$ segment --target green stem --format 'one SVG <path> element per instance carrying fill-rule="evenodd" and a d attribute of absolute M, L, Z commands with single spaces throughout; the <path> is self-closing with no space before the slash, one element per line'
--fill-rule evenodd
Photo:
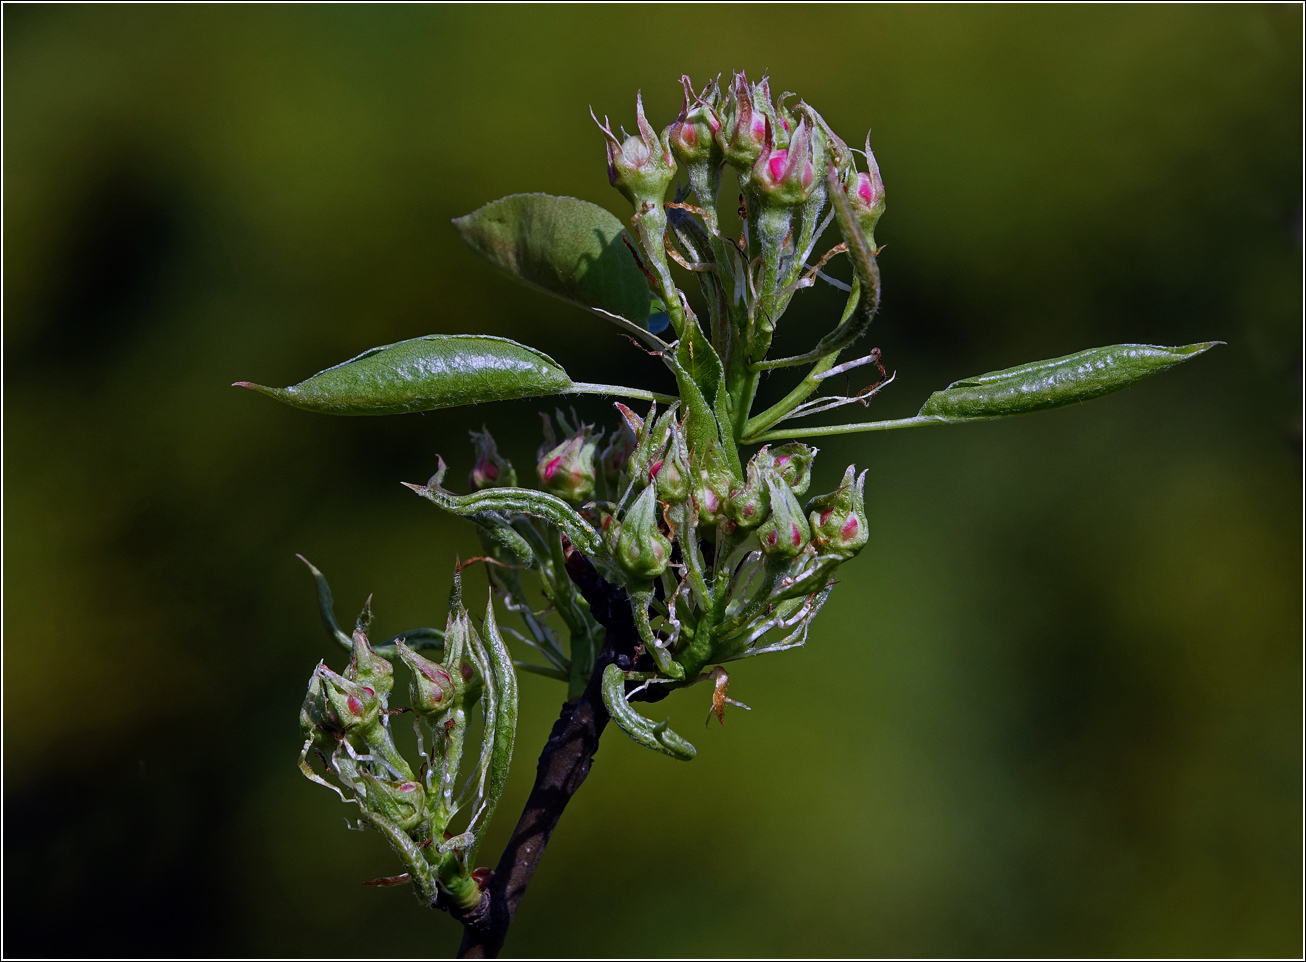
<path fill-rule="evenodd" d="M 749 443 L 755 443 L 794 438 L 828 436 L 899 429 L 950 423 L 947 419 L 919 415 L 911 418 L 871 422 L 865 422 L 788 430 L 777 430 L 749 438 Z M 987 418 L 972 418 L 966 420 L 990 420 Z"/>
<path fill-rule="evenodd" d="M 675 403 L 679 399 L 672 396 L 630 387 L 584 382 L 573 382 L 569 389 L 559 393 L 568 394 L 587 394 L 630 398 L 640 400 L 655 401 L 665 404 Z"/>

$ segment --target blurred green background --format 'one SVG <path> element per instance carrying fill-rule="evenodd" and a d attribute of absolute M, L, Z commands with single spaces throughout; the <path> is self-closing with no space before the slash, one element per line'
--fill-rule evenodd
<path fill-rule="evenodd" d="M 754 707 L 704 732 L 707 691 L 694 688 L 663 703 L 701 754 L 682 766 L 609 733 L 522 906 L 507 951 L 523 955 L 1298 955 L 1301 945 L 1301 7 L 737 7 L 5 6 L 4 11 L 4 701 L 5 951 L 11 955 L 450 955 L 459 929 L 400 890 L 361 887 L 398 864 L 377 835 L 345 832 L 346 808 L 297 773 L 297 709 L 313 664 L 336 653 L 321 631 L 301 551 L 329 575 L 345 618 L 374 590 L 380 631 L 440 622 L 454 554 L 474 554 L 474 536 L 398 485 L 427 478 L 441 452 L 459 477 L 471 466 L 466 431 L 487 422 L 528 475 L 539 430 L 533 402 L 384 419 L 315 417 L 226 386 L 238 378 L 285 385 L 370 346 L 430 332 L 481 331 L 525 340 L 561 360 L 576 379 L 667 386 L 664 371 L 599 320 L 512 284 L 463 249 L 448 221 L 508 192 L 569 193 L 629 214 L 605 182 L 602 142 L 586 107 L 631 127 L 637 87 L 659 126 L 679 109 L 678 78 L 745 68 L 805 97 L 853 144 L 871 127 L 890 202 L 879 230 L 885 305 L 870 338 L 899 376 L 871 416 L 902 417 L 954 378 L 1110 342 L 1229 342 L 1183 368 L 1091 405 L 993 424 L 828 440 L 813 490 L 828 490 L 849 460 L 868 467 L 873 544 L 847 568 L 806 649 L 739 665 L 730 692 Z M 527 676 L 515 772 L 485 857 L 494 860 L 524 798 L 562 686 Z M 829 289 L 801 295 L 781 334 L 790 347 L 812 342 L 841 303 Z M 584 399 L 581 414 L 610 422 L 604 401 Z"/>

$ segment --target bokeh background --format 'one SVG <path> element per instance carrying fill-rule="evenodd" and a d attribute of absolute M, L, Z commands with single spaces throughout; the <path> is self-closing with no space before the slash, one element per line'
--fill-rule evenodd
<path fill-rule="evenodd" d="M 675 117 L 681 72 L 770 71 L 775 90 L 798 90 L 853 144 L 871 127 L 890 202 L 880 229 L 885 305 L 870 338 L 900 377 L 870 413 L 901 417 L 955 378 L 1104 343 L 1227 340 L 1228 347 L 1093 405 L 991 424 L 828 440 L 813 490 L 829 489 L 849 460 L 868 467 L 873 544 L 850 566 L 804 650 L 739 665 L 731 692 L 754 707 L 705 732 L 706 691 L 692 689 L 663 704 L 701 752 L 688 766 L 652 755 L 610 732 L 522 907 L 507 950 L 518 955 L 1298 955 L 1301 951 L 1301 62 L 1301 7 L 151 6 L 4 7 L 4 949 L 8 955 L 450 955 L 460 931 L 400 890 L 360 886 L 398 865 L 377 835 L 346 832 L 340 802 L 297 774 L 297 709 L 313 664 L 336 653 L 321 631 L 302 551 L 330 576 L 344 619 L 373 591 L 381 631 L 441 622 L 453 556 L 474 553 L 474 536 L 398 485 L 428 477 L 439 451 L 461 476 L 471 464 L 466 431 L 487 422 L 528 474 L 539 430 L 533 402 L 384 419 L 316 417 L 227 386 L 238 378 L 285 385 L 370 346 L 430 332 L 488 332 L 527 341 L 561 360 L 576 379 L 664 385 L 664 372 L 599 320 L 512 284 L 463 250 L 448 220 L 509 192 L 569 193 L 629 214 L 605 181 L 601 139 L 586 108 L 631 126 L 638 87 L 657 125 Z M 527 791 L 562 686 L 527 676 L 515 772 L 485 857 L 494 860 Z M 782 337 L 795 348 L 816 338 L 840 303 L 828 289 L 801 295 Z M 584 399 L 581 414 L 608 422 L 604 401 Z"/>

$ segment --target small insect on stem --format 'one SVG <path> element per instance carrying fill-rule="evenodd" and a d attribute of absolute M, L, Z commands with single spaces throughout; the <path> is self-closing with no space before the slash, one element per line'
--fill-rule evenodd
<path fill-rule="evenodd" d="M 714 684 L 711 707 L 704 725 L 710 724 L 711 716 L 716 715 L 720 725 L 724 725 L 725 708 L 727 704 L 751 711 L 749 706 L 733 699 L 728 698 L 726 694 L 729 682 L 729 675 L 725 669 L 719 666 L 711 671 L 708 677 Z"/>

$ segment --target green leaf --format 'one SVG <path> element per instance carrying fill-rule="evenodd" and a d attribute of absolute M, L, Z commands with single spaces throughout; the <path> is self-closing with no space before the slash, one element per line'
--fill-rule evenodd
<path fill-rule="evenodd" d="M 615 664 L 609 664 L 605 669 L 601 681 L 602 698 L 611 718 L 632 740 L 645 747 L 679 760 L 688 761 L 695 759 L 696 750 L 692 744 L 667 727 L 667 720 L 656 724 L 633 709 L 626 699 L 624 688 L 625 676 Z"/>
<path fill-rule="evenodd" d="M 647 330 L 652 298 L 646 278 L 623 237 L 626 228 L 616 216 L 596 205 L 575 198 L 536 193 L 507 196 L 453 221 L 468 245 L 492 264 L 526 284 L 586 309 L 615 314 Z"/>
<path fill-rule="evenodd" d="M 441 487 L 447 467 L 442 458 L 438 458 L 438 469 L 426 485 L 403 483 L 416 493 L 452 514 L 470 518 L 480 523 L 495 514 L 503 515 L 522 514 L 540 518 L 558 528 L 583 553 L 590 557 L 606 559 L 607 555 L 598 532 L 569 504 L 557 496 L 538 490 L 509 487 L 482 489 L 467 495 L 457 495 Z M 505 541 L 505 546 L 517 552 L 519 557 L 530 557 L 528 544 L 524 550 L 519 546 Z M 501 530 L 491 531 L 492 536 L 504 536 Z M 518 538 L 525 545 L 525 538 Z"/>
<path fill-rule="evenodd" d="M 482 402 L 562 394 L 592 394 L 671 402 L 674 398 L 636 388 L 572 381 L 563 369 L 547 355 L 505 338 L 483 335 L 430 335 L 372 349 L 288 388 L 274 388 L 249 382 L 236 382 L 233 386 L 255 390 L 301 409 L 337 415 L 380 415 L 410 413 Z"/>
<path fill-rule="evenodd" d="M 1036 411 L 1092 399 L 1124 388 L 1137 381 L 1175 366 L 1224 342 L 1212 341 L 1177 347 L 1126 344 L 1090 349 L 1063 357 L 1030 363 L 961 380 L 930 396 L 920 410 L 918 417 L 944 421 L 954 421 L 1007 416 Z"/>
<path fill-rule="evenodd" d="M 545 354 L 504 338 L 480 335 L 430 335 L 374 348 L 290 387 L 276 388 L 241 381 L 235 385 L 256 390 L 296 407 L 316 412 L 343 415 L 380 415 L 416 412 L 476 403 L 566 393 L 575 386 L 564 370 Z"/>

